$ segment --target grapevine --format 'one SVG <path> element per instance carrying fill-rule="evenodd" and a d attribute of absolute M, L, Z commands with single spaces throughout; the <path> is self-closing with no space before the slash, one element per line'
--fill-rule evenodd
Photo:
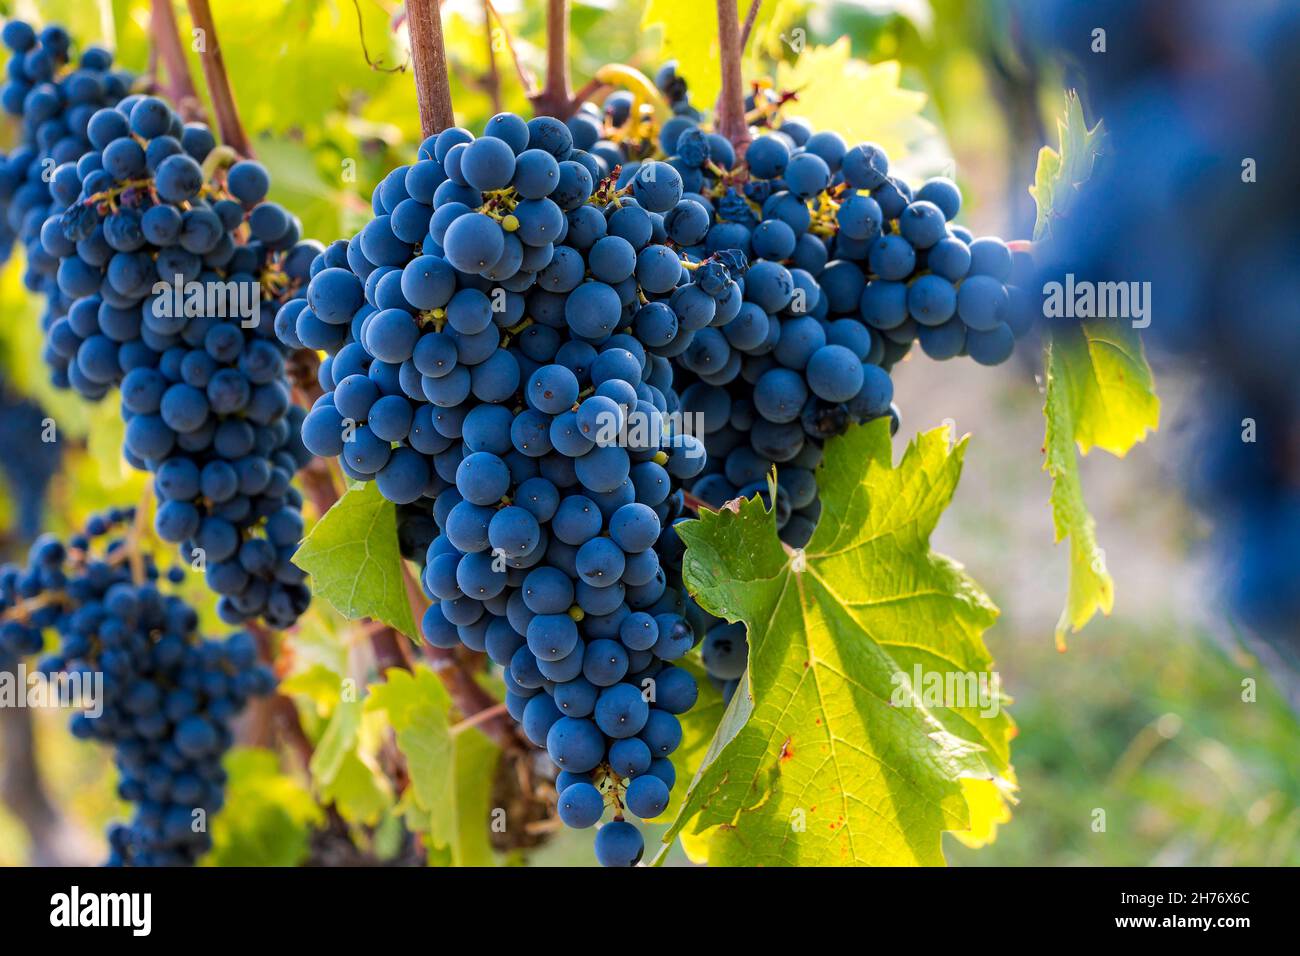
<path fill-rule="evenodd" d="M 1006 640 L 1009 620 L 1057 647 L 1118 604 L 1079 461 L 1095 447 L 1123 458 L 1161 419 L 1146 343 L 1179 369 L 1191 356 L 1211 375 L 1196 408 L 1202 452 L 1178 470 L 1189 500 L 1214 513 L 1230 621 L 1284 680 L 1294 664 L 1292 564 L 1279 557 L 1295 525 L 1289 447 L 1241 453 L 1232 431 L 1248 422 L 1277 434 L 1290 394 L 1284 320 L 1237 327 L 1234 305 L 1285 315 L 1290 230 L 1267 222 L 1278 181 L 1247 196 L 1218 147 L 1254 155 L 1249 82 L 1212 96 L 1210 51 L 1244 42 L 1286 58 L 1255 31 L 1196 3 L 1223 35 L 1201 40 L 1144 34 L 1160 3 L 1140 4 L 1139 47 L 1079 57 L 1088 17 L 1054 0 L 1038 10 L 1007 0 L 998 30 L 980 10 L 859 12 L 720 0 L 702 11 L 671 0 L 629 10 L 549 0 L 534 11 L 430 0 L 341 11 L 246 9 L 219 39 L 209 0 L 122 0 L 101 17 L 116 43 L 8 19 L 0 105 L 9 121 L 0 161 L 0 434 L 11 506 L 0 507 L 0 673 L 89 688 L 65 724 L 104 788 L 129 806 L 98 814 L 90 842 L 111 865 L 939 865 L 1043 810 L 1017 790 L 1041 786 L 1043 690 Z M 937 552 L 969 549 L 962 467 L 983 452 L 980 437 L 960 436 L 945 405 L 995 379 L 1009 416 L 1028 407 L 1044 426 L 1025 449 L 1039 484 L 976 472 L 989 527 L 1006 518 L 1007 498 L 1045 499 L 1068 576 L 1057 630 L 1010 614 L 1020 592 Z M 1180 319 L 1150 330 L 1107 310 L 1058 314 L 1049 290 L 1147 270 Z M 1007 195 L 989 202 L 985 149 L 1039 146 L 1033 233 Z M 963 67 L 944 44 L 979 22 L 1001 102 L 965 116 Z M 1117 794 L 1179 730 L 1156 720 L 1119 754 L 1105 786 Z M 1059 144 L 1019 143 L 1067 63 Z M 1186 208 L 1210 209 L 1217 225 L 1188 229 Z M 1124 21 L 1117 4 L 1095 12 L 1114 31 Z M 1179 108 L 1154 122 L 1150 96 Z"/>

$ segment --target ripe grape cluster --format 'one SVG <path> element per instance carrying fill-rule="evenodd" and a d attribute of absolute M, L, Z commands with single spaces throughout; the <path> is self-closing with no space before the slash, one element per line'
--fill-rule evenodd
<path fill-rule="evenodd" d="M 1252 1 L 1228 6 L 1204 0 L 1175 4 L 1162 0 L 1103 0 L 1084 9 L 1057 1 L 1021 6 L 1031 33 L 1078 68 L 1091 121 L 1104 120 L 1107 137 L 1103 156 L 1079 197 L 1053 225 L 1052 239 L 1036 255 L 1043 267 L 1037 281 L 1148 283 L 1151 314 L 1143 340 L 1204 376 L 1180 480 L 1213 522 L 1216 578 L 1236 615 L 1300 670 L 1300 567 L 1294 559 L 1300 528 L 1300 434 L 1295 415 L 1300 393 L 1295 367 L 1300 350 L 1296 303 L 1300 295 L 1300 206 L 1294 186 L 1300 167 L 1294 147 L 1300 128 L 1292 96 L 1300 76 L 1300 11 L 1293 5 Z M 1103 31 L 1113 47 L 1101 56 L 1090 49 Z M 1166 28 L 1172 22 L 1197 24 L 1196 30 Z"/>
<path fill-rule="evenodd" d="M 0 656 L 20 657 L 41 651 L 45 629 L 58 633 L 60 645 L 39 667 L 48 679 L 62 679 L 65 687 L 79 687 L 78 711 L 69 722 L 74 736 L 111 745 L 119 775 L 118 796 L 136 806 L 131 821 L 109 829 L 110 865 L 192 865 L 211 845 L 207 822 L 222 806 L 226 777 L 220 761 L 234 740 L 230 726 L 251 697 L 269 694 L 276 683 L 270 670 L 258 663 L 257 646 L 248 632 L 238 632 L 219 642 L 199 637 L 197 613 L 179 597 L 165 592 L 162 585 L 183 579 L 179 567 L 163 573 L 147 555 L 137 553 L 127 531 L 135 513 L 126 508 L 91 517 L 84 533 L 72 536 L 66 545 L 51 535 L 42 536 L 32 545 L 26 566 L 0 566 Z"/>
<path fill-rule="evenodd" d="M 682 406 L 701 419 L 709 463 L 687 487 L 702 504 L 715 509 L 732 498 L 759 495 L 773 508 L 783 541 L 797 548 L 809 541 L 821 511 L 815 475 L 825 441 L 855 423 L 890 416 L 893 431 L 899 422 L 890 372 L 919 339 L 921 350 L 938 361 L 967 355 L 985 366 L 1003 363 L 1032 324 L 1033 302 L 1020 288 L 1033 265 L 998 238 L 977 238 L 955 222 L 963 198 L 953 181 L 936 177 L 915 190 L 891 172 L 885 151 L 869 142 L 851 147 L 834 132 L 815 132 L 802 120 L 781 117 L 777 95 L 762 91 L 769 116 L 741 160 L 728 140 L 692 119 L 683 82 L 661 70 L 660 85 L 677 97 L 677 113 L 661 128 L 660 145 L 683 180 L 686 200 L 702 206 L 708 227 L 679 247 L 684 256 L 698 259 L 738 249 L 748 262 L 736 318 L 720 328 L 704 328 L 676 359 Z M 744 626 L 706 620 L 709 629 L 702 646 L 704 665 L 729 698 L 746 665 Z M 773 501 L 767 479 L 775 464 L 777 485 Z M 704 289 L 711 280 L 706 273 L 695 280 Z"/>
<path fill-rule="evenodd" d="M 274 322 L 285 303 L 301 299 L 310 264 L 322 246 L 301 240 L 299 223 L 279 205 L 265 200 L 270 182 L 265 168 L 253 161 L 230 162 L 204 124 L 185 124 L 161 98 L 133 94 L 91 113 L 84 127 L 90 148 L 55 167 L 49 181 L 50 211 L 40 230 L 39 270 L 54 287 L 46 353 L 55 381 L 94 401 L 117 389 L 126 426 L 124 455 L 134 467 L 153 473 L 158 500 L 155 530 L 205 573 L 223 620 L 233 624 L 260 617 L 276 628 L 291 625 L 310 603 L 303 573 L 291 563 L 303 528 L 300 493 L 290 486 L 291 476 L 311 459 L 298 436 L 303 411 L 292 406 L 283 348 L 274 335 Z"/>
<path fill-rule="evenodd" d="M 415 163 L 392 171 L 374 191 L 375 217 L 351 240 L 333 243 L 313 265 L 306 303 L 282 310 L 277 329 L 285 344 L 327 350 L 319 375 L 324 392 L 303 423 L 303 441 L 314 454 L 337 457 L 349 478 L 375 482 L 381 494 L 399 505 L 402 546 L 408 555 L 425 545 L 423 583 L 434 602 L 421 625 L 430 644 L 484 651 L 504 672 L 507 706 L 531 742 L 546 748 L 558 769 L 560 818 L 573 827 L 592 827 L 610 807 L 615 817 L 596 834 L 596 853 L 602 864 L 633 864 L 644 849 L 638 830 L 623 815 L 650 818 L 663 811 L 675 778 L 669 757 L 682 738 L 678 718 L 697 697 L 693 677 L 674 664 L 696 644 L 677 568 L 658 555 L 684 505 L 680 485 L 704 465 L 703 445 L 680 425 L 670 357 L 682 354 L 695 338 L 733 319 L 740 305 L 744 258 L 726 253 L 685 262 L 675 246 L 701 238 L 708 225 L 703 206 L 682 198 L 679 176 L 665 163 L 645 162 L 623 187 L 578 147 L 567 125 L 543 116 L 528 122 L 508 112 L 492 118 L 481 138 L 455 127 L 426 140 Z"/>

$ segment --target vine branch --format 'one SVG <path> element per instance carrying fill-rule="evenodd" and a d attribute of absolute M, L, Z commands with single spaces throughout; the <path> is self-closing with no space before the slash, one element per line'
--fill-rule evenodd
<path fill-rule="evenodd" d="M 743 25 L 741 33 L 740 46 L 742 53 L 747 46 L 751 34 L 756 21 L 756 18 L 763 0 L 752 0 Z"/>
<path fill-rule="evenodd" d="M 151 57 L 156 55 L 166 74 L 166 83 L 159 85 L 186 120 L 199 119 L 203 114 L 202 103 L 190 72 L 189 65 L 181 39 L 177 20 L 171 0 L 152 0 L 150 17 Z"/>
<path fill-rule="evenodd" d="M 495 19 L 503 37 L 506 48 L 510 55 L 525 95 L 530 99 L 537 95 L 537 88 L 536 79 L 532 73 L 523 63 L 516 48 L 513 37 L 505 21 L 496 9 L 491 0 L 484 0 L 485 5 L 491 16 Z"/>
<path fill-rule="evenodd" d="M 539 114 L 553 116 L 560 119 L 567 119 L 572 113 L 576 105 L 572 92 L 569 68 L 569 0 L 547 0 L 546 28 L 547 32 L 547 55 L 545 85 L 541 92 L 532 97 L 534 109 Z"/>
<path fill-rule="evenodd" d="M 252 158 L 253 153 L 251 145 L 240 119 L 222 54 L 220 48 L 214 21 L 208 0 L 187 0 L 189 11 L 201 45 L 200 59 L 222 142 L 244 157 Z"/>
<path fill-rule="evenodd" d="M 501 83 L 496 60 L 495 41 L 492 23 L 492 9 L 489 0 L 483 0 L 483 12 L 484 26 L 487 43 L 487 70 L 486 85 L 493 107 L 494 112 L 500 112 L 502 108 Z"/>
<path fill-rule="evenodd" d="M 438 0 L 406 0 L 406 17 L 411 46 L 422 134 L 427 137 L 453 126 L 455 122 L 448 77 L 446 53 Z"/>
<path fill-rule="evenodd" d="M 721 72 L 722 86 L 718 104 L 716 122 L 718 132 L 729 140 L 736 149 L 738 156 L 742 156 L 749 141 L 748 127 L 745 118 L 743 81 L 741 65 L 742 46 L 737 4 L 736 0 L 717 0 L 717 15 L 719 31 Z"/>

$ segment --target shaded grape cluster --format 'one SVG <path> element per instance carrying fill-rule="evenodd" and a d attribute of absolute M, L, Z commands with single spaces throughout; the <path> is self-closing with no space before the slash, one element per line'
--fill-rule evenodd
<path fill-rule="evenodd" d="M 32 541 L 42 529 L 46 511 L 46 498 L 50 484 L 60 467 L 62 459 L 59 443 L 53 441 L 43 441 L 47 420 L 46 414 L 38 405 L 16 394 L 0 378 L 0 446 L 8 451 L 0 460 L 0 466 L 12 504 L 13 530 L 22 542 Z"/>
<path fill-rule="evenodd" d="M 46 630 L 58 634 L 59 645 L 39 666 L 46 678 L 80 690 L 70 728 L 75 737 L 110 745 L 119 776 L 118 795 L 135 806 L 131 821 L 109 828 L 110 865 L 169 866 L 194 864 L 211 846 L 210 820 L 222 807 L 226 777 L 221 760 L 234 741 L 231 725 L 251 698 L 271 693 L 276 683 L 272 672 L 260 663 L 254 638 L 241 630 L 218 642 L 200 637 L 196 612 L 181 598 L 164 590 L 184 578 L 179 567 L 162 573 L 149 556 L 136 553 L 128 533 L 135 512 L 123 508 L 92 517 L 85 530 L 64 543 L 48 534 L 33 543 L 26 566 L 0 566 L 0 651 L 16 658 L 41 651 Z"/>
<path fill-rule="evenodd" d="M 207 576 L 223 620 L 233 624 L 260 617 L 278 628 L 292 624 L 310 603 L 304 575 L 291 561 L 303 529 L 300 494 L 289 482 L 310 457 L 298 437 L 303 411 L 292 406 L 283 348 L 274 335 L 275 317 L 288 301 L 300 300 L 319 244 L 301 240 L 299 223 L 282 206 L 265 200 L 270 181 L 264 166 L 220 153 L 208 127 L 184 123 L 162 98 L 132 94 L 91 114 L 85 126 L 89 149 L 54 168 L 49 185 L 50 213 L 41 228 L 42 268 L 54 283 L 60 304 L 48 326 L 46 356 L 55 381 L 94 401 L 117 389 L 126 426 L 124 455 L 134 467 L 153 473 L 158 500 L 155 530 Z"/>

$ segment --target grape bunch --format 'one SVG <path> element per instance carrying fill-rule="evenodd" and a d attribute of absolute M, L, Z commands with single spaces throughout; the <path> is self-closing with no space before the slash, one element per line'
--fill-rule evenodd
<path fill-rule="evenodd" d="M 264 200 L 270 183 L 265 167 L 247 159 L 224 167 L 212 135 L 204 124 L 186 124 L 158 97 L 129 95 L 113 107 L 96 110 L 86 122 L 89 151 L 54 168 L 49 187 L 52 205 L 40 231 L 43 256 L 40 267 L 55 283 L 61 304 L 47 330 L 46 356 L 56 381 L 95 401 L 117 388 L 126 429 L 124 455 L 135 468 L 152 472 L 159 502 L 155 530 L 205 573 L 223 621 L 233 624 L 260 617 L 276 628 L 290 626 L 306 608 L 310 598 L 303 573 L 290 562 L 303 531 L 300 493 L 290 485 L 293 474 L 311 459 L 298 436 L 304 411 L 292 406 L 283 348 L 274 335 L 275 316 L 289 303 L 301 299 L 311 265 L 322 246 L 300 240 L 300 225 L 283 207 Z"/>
<path fill-rule="evenodd" d="M 9 52 L 6 79 L 0 90 L 0 104 L 6 113 L 18 120 L 18 145 L 0 157 L 0 261 L 7 261 L 15 238 L 23 243 L 27 250 L 26 287 L 45 295 L 52 310 L 60 308 L 60 296 L 45 263 L 39 235 L 50 205 L 49 183 L 52 170 L 60 164 L 77 161 L 89 148 L 86 130 L 90 116 L 101 107 L 114 105 L 127 94 L 132 83 L 131 74 L 113 68 L 112 54 L 99 46 L 84 49 L 77 66 L 71 67 L 71 38 L 63 28 L 53 24 L 38 33 L 23 20 L 9 20 L 0 32 L 0 39 Z"/>
<path fill-rule="evenodd" d="M 259 664 L 256 643 L 247 632 L 237 632 L 220 642 L 199 637 L 197 613 L 177 595 L 164 593 L 163 583 L 178 584 L 185 574 L 177 567 L 163 574 L 149 556 L 136 553 L 126 531 L 135 516 L 131 508 L 92 516 L 84 532 L 63 543 L 48 534 L 33 543 L 26 566 L 0 566 L 0 655 L 19 657 L 42 650 L 44 630 L 54 630 L 61 640 L 55 653 L 40 662 L 41 673 L 80 689 L 79 710 L 69 723 L 75 737 L 111 745 L 119 776 L 118 795 L 135 806 L 131 821 L 109 828 L 110 865 L 168 866 L 193 864 L 211 846 L 208 821 L 222 807 L 226 777 L 220 761 L 233 742 L 231 724 L 252 697 L 269 694 L 276 684 L 271 670 Z"/>
<path fill-rule="evenodd" d="M 802 120 L 782 116 L 783 98 L 770 88 L 756 88 L 746 107 L 760 122 L 742 159 L 727 138 L 701 127 L 685 85 L 669 64 L 656 80 L 675 111 L 660 131 L 660 146 L 683 183 L 683 202 L 700 207 L 706 228 L 674 244 L 688 261 L 706 260 L 694 283 L 705 290 L 713 283 L 708 258 L 740 253 L 746 263 L 738 312 L 724 326 L 703 328 L 674 360 L 683 410 L 697 417 L 708 454 L 706 467 L 686 486 L 701 505 L 715 509 L 732 498 L 760 495 L 774 510 L 780 536 L 791 547 L 808 543 L 821 511 L 815 474 L 825 441 L 852 424 L 889 416 L 896 432 L 899 422 L 890 372 L 919 339 L 922 351 L 938 361 L 967 355 L 984 365 L 997 365 L 1011 356 L 1016 339 L 1031 332 L 1035 304 L 1025 291 L 1034 270 L 1029 255 L 995 238 L 977 238 L 954 221 L 963 201 L 956 184 L 945 178 L 931 179 L 916 189 L 890 171 L 887 155 L 870 142 L 850 147 L 834 132 L 815 132 Z M 704 617 L 703 662 L 728 698 L 746 667 L 745 628 Z M 773 501 L 767 481 L 776 466 L 776 493 Z"/>
<path fill-rule="evenodd" d="M 454 127 L 426 140 L 415 163 L 390 172 L 374 191 L 375 216 L 354 238 L 331 244 L 314 264 L 306 302 L 281 310 L 277 328 L 284 344 L 326 350 L 318 375 L 324 392 L 303 423 L 303 443 L 318 456 L 336 456 L 349 478 L 375 482 L 381 495 L 398 504 L 403 552 L 425 546 L 423 585 L 434 602 L 421 622 L 430 644 L 485 652 L 503 670 L 508 708 L 532 743 L 547 750 L 558 769 L 559 816 L 572 827 L 593 827 L 609 807 L 615 817 L 596 833 L 596 855 L 603 864 L 633 865 L 644 850 L 640 833 L 623 815 L 650 819 L 664 810 L 675 778 L 669 757 L 682 738 L 678 718 L 696 699 L 695 681 L 676 661 L 696 643 L 678 570 L 661 564 L 657 550 L 684 508 L 680 485 L 705 463 L 701 441 L 679 428 L 670 356 L 679 355 L 700 335 L 731 320 L 740 306 L 743 256 L 723 254 L 684 262 L 672 237 L 697 239 L 708 226 L 703 207 L 682 199 L 680 181 L 670 166 L 647 161 L 622 188 L 612 175 L 598 181 L 564 123 L 499 114 L 480 138 Z"/>
<path fill-rule="evenodd" d="M 793 118 L 752 141 L 741 165 L 726 139 L 691 126 L 662 144 L 686 183 L 710 203 L 711 226 L 699 247 L 685 252 L 706 255 L 720 248 L 739 248 L 750 258 L 740 313 L 726 328 L 702 334 L 679 360 L 693 380 L 683 378 L 682 404 L 703 417 L 710 464 L 691 491 L 712 508 L 733 497 L 766 492 L 766 475 L 777 464 L 776 518 L 784 540 L 796 547 L 808 542 L 819 512 L 814 475 L 824 441 L 854 423 L 890 415 L 898 428 L 890 371 L 918 339 L 925 354 L 940 360 L 966 354 L 983 364 L 999 364 L 1011 355 L 1016 333 L 1029 330 L 1023 300 L 1007 291 L 1014 264 L 1013 252 L 998 238 L 977 238 L 952 221 L 962 205 L 960 193 L 948 179 L 931 179 L 914 193 L 905 181 L 889 175 L 887 156 L 871 143 L 848 148 L 836 133 L 815 133 Z"/>

